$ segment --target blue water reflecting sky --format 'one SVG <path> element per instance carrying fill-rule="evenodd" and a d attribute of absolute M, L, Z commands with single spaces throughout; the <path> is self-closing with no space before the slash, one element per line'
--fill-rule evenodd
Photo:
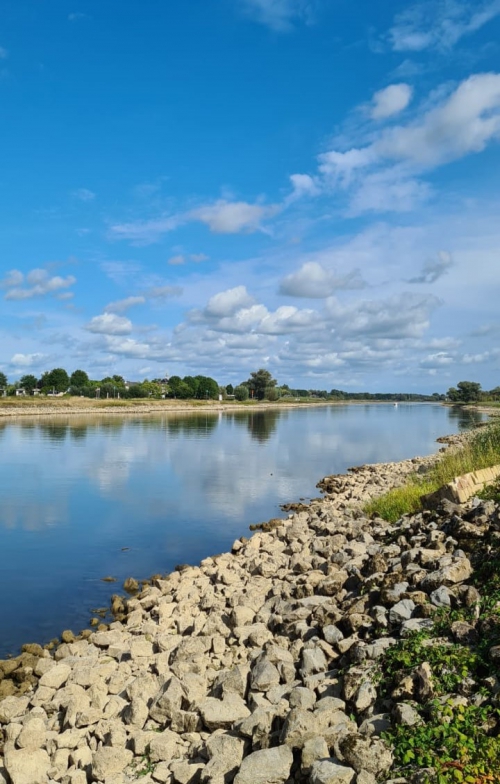
<path fill-rule="evenodd" d="M 16 651 L 24 641 L 47 641 L 67 627 L 77 631 L 87 625 L 93 608 L 108 605 L 110 594 L 120 591 L 123 580 L 130 575 L 140 578 L 169 571 L 180 562 L 196 563 L 207 555 L 227 550 L 235 538 L 248 533 L 248 525 L 281 515 L 279 504 L 317 495 L 316 482 L 326 474 L 344 472 L 350 465 L 395 460 L 436 451 L 436 437 L 468 426 L 463 414 L 437 405 L 399 405 L 396 409 L 391 405 L 365 405 L 177 416 L 46 419 L 0 423 L 0 656 Z M 101 582 L 107 575 L 118 578 L 115 585 Z"/>

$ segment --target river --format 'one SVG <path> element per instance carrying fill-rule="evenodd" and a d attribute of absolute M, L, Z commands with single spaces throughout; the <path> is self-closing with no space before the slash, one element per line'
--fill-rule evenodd
<path fill-rule="evenodd" d="M 206 556 L 228 550 L 235 538 L 248 534 L 248 525 L 283 515 L 279 504 L 317 496 L 316 483 L 325 475 L 345 472 L 349 465 L 393 461 L 437 451 L 436 437 L 470 427 L 470 414 L 437 405 L 401 404 L 354 405 L 175 415 L 66 417 L 0 421 L 0 657 L 17 652 L 22 642 L 46 642 L 68 628 L 76 632 L 88 626 L 93 611 L 108 606 L 111 594 L 122 592 L 123 580 L 129 576 L 140 578 L 171 571 L 178 563 L 196 563 Z M 102 581 L 106 577 L 116 578 L 116 583 Z"/>

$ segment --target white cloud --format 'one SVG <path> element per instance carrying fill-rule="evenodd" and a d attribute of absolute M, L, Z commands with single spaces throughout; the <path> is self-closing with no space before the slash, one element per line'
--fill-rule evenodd
<path fill-rule="evenodd" d="M 121 313 L 126 311 L 131 307 L 144 304 L 146 300 L 144 296 L 131 296 L 126 298 L 109 303 L 104 309 L 108 313 Z"/>
<path fill-rule="evenodd" d="M 85 327 L 86 330 L 93 333 L 108 335 L 128 335 L 132 330 L 132 322 L 125 317 L 122 317 L 112 313 L 105 312 L 101 315 L 93 317 L 89 323 Z"/>
<path fill-rule="evenodd" d="M 480 153 L 489 143 L 500 140 L 500 73 L 474 74 L 457 86 L 455 90 L 414 120 L 382 129 L 368 145 L 347 150 L 331 150 L 318 156 L 319 168 L 324 190 L 339 189 L 349 190 L 350 202 L 348 214 L 355 215 L 371 210 L 404 212 L 411 210 L 427 199 L 430 193 L 430 186 L 419 178 L 423 173 L 473 153 Z"/>
<path fill-rule="evenodd" d="M 86 188 L 80 188 L 72 192 L 73 197 L 78 199 L 84 202 L 88 202 L 94 200 L 96 194 L 92 191 Z"/>
<path fill-rule="evenodd" d="M 169 285 L 162 286 L 158 286 L 149 288 L 146 293 L 149 298 L 156 299 L 164 299 L 176 297 L 182 295 L 183 291 L 182 287 Z"/>
<path fill-rule="evenodd" d="M 196 263 L 200 263 L 209 260 L 209 256 L 203 253 L 200 253 L 196 254 L 190 254 L 189 259 L 190 257 L 190 260 Z"/>
<path fill-rule="evenodd" d="M 430 315 L 441 303 L 439 299 L 430 295 L 420 295 L 412 293 L 401 293 L 384 300 L 367 300 L 343 305 L 336 299 L 332 297 L 326 301 L 327 311 L 337 330 L 344 336 L 362 335 L 365 340 L 375 337 L 381 337 L 397 339 L 408 338 L 420 338 L 429 326 Z"/>
<path fill-rule="evenodd" d="M 343 276 L 338 276 L 326 269 L 318 262 L 311 261 L 303 264 L 298 271 L 287 276 L 282 280 L 279 289 L 280 293 L 288 296 L 323 299 L 331 296 L 335 290 L 346 289 L 359 289 L 367 286 L 358 269 Z"/>
<path fill-rule="evenodd" d="M 246 202 L 231 202 L 221 199 L 212 204 L 203 206 L 194 210 L 189 213 L 190 219 L 199 221 L 207 225 L 213 233 L 230 234 L 245 232 L 251 233 L 262 229 L 261 222 L 279 213 L 280 207 L 276 205 L 267 206 L 256 204 L 250 204 Z"/>
<path fill-rule="evenodd" d="M 265 25 L 278 32 L 285 32 L 291 29 L 294 22 L 302 21 L 306 23 L 311 23 L 314 17 L 314 3 L 310 0 L 238 0 L 240 7 L 245 13 L 258 22 Z"/>
<path fill-rule="evenodd" d="M 462 38 L 475 32 L 500 14 L 500 0 L 489 0 L 473 3 L 463 0 L 432 0 L 412 5 L 396 16 L 394 24 L 389 33 L 390 46 L 396 51 L 412 51 L 416 52 L 432 48 L 447 50 L 451 48 Z"/>
<path fill-rule="evenodd" d="M 12 270 L 7 275 L 0 283 L 1 287 L 8 290 L 4 296 L 5 300 L 23 300 L 57 293 L 64 289 L 68 288 L 76 282 L 76 278 L 72 276 L 68 276 L 64 278 L 60 276 L 50 276 L 46 269 L 37 268 L 32 270 L 26 275 L 18 270 Z"/>
<path fill-rule="evenodd" d="M 372 119 L 378 120 L 390 117 L 404 110 L 409 104 L 411 100 L 413 92 L 411 86 L 405 83 L 393 84 L 375 93 L 373 97 L 371 112 Z"/>
<path fill-rule="evenodd" d="M 248 293 L 245 286 L 239 286 L 219 293 L 210 298 L 204 311 L 205 316 L 209 318 L 221 318 L 232 315 L 242 308 L 247 308 L 253 305 L 255 301 Z"/>
<path fill-rule="evenodd" d="M 45 360 L 47 355 L 40 353 L 36 352 L 36 353 L 27 354 L 19 353 L 14 354 L 11 359 L 11 365 L 18 368 L 26 368 L 36 366 L 41 364 Z"/>
<path fill-rule="evenodd" d="M 181 214 L 176 214 L 172 215 L 167 215 L 156 219 L 114 224 L 109 227 L 109 237 L 121 240 L 128 240 L 138 245 L 145 245 L 155 243 L 165 234 L 174 230 L 184 223 L 186 218 Z"/>
<path fill-rule="evenodd" d="M 185 256 L 181 254 L 178 254 L 173 256 L 168 259 L 168 264 L 171 265 L 175 266 L 184 265 L 186 261 L 186 260 Z"/>
<path fill-rule="evenodd" d="M 290 176 L 290 180 L 293 189 L 290 195 L 285 200 L 285 204 L 288 205 L 297 200 L 306 197 L 313 197 L 318 195 L 321 193 L 321 189 L 315 179 L 309 175 L 305 174 L 294 174 Z"/>
<path fill-rule="evenodd" d="M 453 264 L 451 254 L 445 251 L 439 251 L 437 255 L 436 259 L 425 262 L 422 269 L 421 274 L 409 280 L 408 283 L 433 283 L 449 271 Z"/>

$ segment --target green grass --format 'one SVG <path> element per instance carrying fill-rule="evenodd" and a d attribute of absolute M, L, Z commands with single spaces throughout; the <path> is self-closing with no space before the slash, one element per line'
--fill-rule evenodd
<path fill-rule="evenodd" d="M 433 492 L 449 482 L 457 476 L 494 465 L 500 462 L 500 423 L 495 422 L 474 432 L 468 442 L 461 448 L 457 449 L 453 448 L 449 449 L 423 477 L 415 474 L 410 477 L 406 485 L 396 488 L 381 496 L 371 501 L 363 508 L 368 515 L 377 515 L 390 522 L 395 522 L 404 514 L 415 513 L 422 510 L 420 496 Z"/>

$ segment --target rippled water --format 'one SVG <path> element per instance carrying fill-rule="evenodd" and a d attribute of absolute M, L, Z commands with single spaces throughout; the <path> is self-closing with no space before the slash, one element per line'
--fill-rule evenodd
<path fill-rule="evenodd" d="M 112 593 L 119 592 L 124 579 L 131 575 L 139 578 L 170 571 L 179 563 L 196 563 L 208 555 L 227 550 L 235 538 L 248 533 L 248 525 L 281 515 L 279 504 L 318 495 L 315 482 L 327 474 L 344 472 L 350 465 L 397 460 L 436 451 L 436 437 L 467 427 L 471 421 L 460 412 L 439 406 L 401 404 L 396 408 L 391 405 L 360 405 L 249 412 L 131 417 L 105 417 L 0 421 L 0 656 L 17 651 L 22 642 L 45 642 L 67 628 L 77 631 L 87 626 L 93 609 L 107 606 Z M 117 584 L 101 582 L 106 575 L 117 578 Z"/>

